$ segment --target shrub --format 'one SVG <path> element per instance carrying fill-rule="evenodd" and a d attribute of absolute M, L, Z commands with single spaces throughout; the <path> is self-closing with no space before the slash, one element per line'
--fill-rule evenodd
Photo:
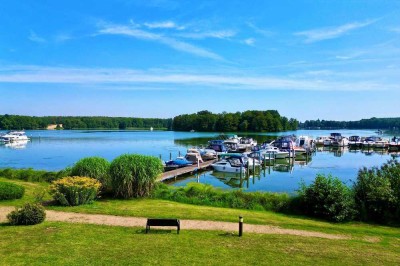
<path fill-rule="evenodd" d="M 185 187 L 175 188 L 169 187 L 163 184 L 158 185 L 153 197 L 191 204 L 204 205 L 219 207 L 238 208 L 242 209 L 261 210 L 269 210 L 279 212 L 288 211 L 288 207 L 290 203 L 291 199 L 287 194 L 283 193 L 255 192 L 244 192 L 240 190 L 228 191 L 216 188 L 210 185 L 197 183 L 188 183 Z"/>
<path fill-rule="evenodd" d="M 353 188 L 354 190 L 356 207 L 360 214 L 361 220 L 382 223 L 394 222 L 399 224 L 400 220 L 400 162 L 393 160 L 386 163 L 379 168 L 375 167 L 370 169 L 364 168 L 360 170 Z"/>
<path fill-rule="evenodd" d="M 351 190 L 337 178 L 331 176 L 317 175 L 313 183 L 308 186 L 303 184 L 299 192 L 300 206 L 306 214 L 316 217 L 325 219 L 336 222 L 346 221 L 352 219 L 354 215 L 354 201 Z"/>
<path fill-rule="evenodd" d="M 101 182 L 103 188 L 107 188 L 110 182 L 109 177 L 109 171 L 110 163 L 106 159 L 99 157 L 88 157 L 80 160 L 72 167 L 71 172 L 71 176 L 85 176 L 89 177 L 94 178 Z"/>
<path fill-rule="evenodd" d="M 75 206 L 90 203 L 95 200 L 98 194 L 101 185 L 100 182 L 95 179 L 87 177 L 66 177 L 56 181 L 54 181 L 50 187 L 50 193 L 57 202 L 62 205 L 67 206 Z"/>
<path fill-rule="evenodd" d="M 43 207 L 37 204 L 28 203 L 23 206 L 23 207 L 18 209 L 18 208 L 7 215 L 7 219 L 8 219 L 11 225 L 33 225 L 38 224 L 44 221 L 46 216 L 46 215 L 45 211 Z"/>
<path fill-rule="evenodd" d="M 6 200 L 19 199 L 23 197 L 25 190 L 25 189 L 23 186 L 8 182 L 1 182 L 0 180 L 0 200 Z"/>
<path fill-rule="evenodd" d="M 124 154 L 113 160 L 110 166 L 110 173 L 112 188 L 116 197 L 128 198 L 135 197 L 142 197 L 150 195 L 157 177 L 162 173 L 163 169 L 161 161 L 156 157 L 133 154 Z"/>
<path fill-rule="evenodd" d="M 27 181 L 32 182 L 51 182 L 53 181 L 69 175 L 70 170 L 71 169 L 67 168 L 58 172 L 54 172 L 41 170 L 34 170 L 30 168 L 28 169 L 22 169 L 2 168 L 4 169 L 0 169 L 0 176 L 10 179 L 15 179 Z"/>

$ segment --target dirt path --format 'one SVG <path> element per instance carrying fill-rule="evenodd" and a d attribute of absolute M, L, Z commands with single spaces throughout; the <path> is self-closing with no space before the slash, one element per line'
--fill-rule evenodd
<path fill-rule="evenodd" d="M 88 214 L 64 212 L 46 210 L 46 221 L 52 221 L 94 224 L 130 227 L 144 227 L 148 218 L 136 217 L 127 217 L 108 215 Z M 343 235 L 330 234 L 318 232 L 292 229 L 286 229 L 275 226 L 244 224 L 244 232 L 266 234 L 274 234 L 293 235 L 307 237 L 315 237 L 329 239 L 350 239 L 350 237 Z M 217 230 L 231 232 L 238 232 L 238 224 L 229 222 L 206 221 L 196 220 L 180 220 L 182 230 L 188 229 L 199 230 Z M 0 207 L 0 222 L 6 222 L 6 215 L 16 208 L 12 207 Z"/>

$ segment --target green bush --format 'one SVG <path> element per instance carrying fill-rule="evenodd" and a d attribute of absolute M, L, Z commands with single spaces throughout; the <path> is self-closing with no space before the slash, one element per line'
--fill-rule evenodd
<path fill-rule="evenodd" d="M 337 178 L 331 176 L 317 175 L 313 183 L 308 186 L 302 185 L 299 192 L 300 206 L 305 213 L 305 214 L 316 217 L 325 219 L 336 222 L 340 222 L 350 220 L 354 217 L 354 200 L 351 189 L 344 184 Z"/>
<path fill-rule="evenodd" d="M 57 172 L 46 171 L 42 170 L 24 169 L 2 168 L 4 169 L 0 169 L 0 176 L 3 177 L 10 179 L 15 179 L 27 181 L 32 182 L 53 182 L 51 181 L 57 180 L 63 177 L 71 175 L 70 174 L 70 169 L 68 168 L 65 169 Z"/>
<path fill-rule="evenodd" d="M 6 200 L 19 199 L 23 197 L 25 190 L 25 189 L 23 186 L 8 182 L 1 182 L 0 180 L 0 200 Z"/>
<path fill-rule="evenodd" d="M 45 211 L 43 207 L 37 204 L 27 203 L 22 208 L 18 208 L 7 215 L 7 219 L 8 219 L 11 225 L 33 225 L 38 224 L 44 221 L 46 216 L 46 215 Z"/>
<path fill-rule="evenodd" d="M 62 205 L 67 206 L 75 206 L 90 203 L 95 200 L 99 192 L 101 186 L 100 182 L 95 179 L 88 177 L 66 177 L 56 181 L 54 181 L 50 187 L 50 193 L 57 202 Z"/>
<path fill-rule="evenodd" d="M 378 168 L 374 167 L 370 169 L 364 168 L 360 170 L 353 188 L 354 190 L 356 206 L 360 215 L 360 219 L 366 221 L 371 221 L 381 223 L 390 223 L 388 222 L 400 223 L 400 162 L 392 160 Z"/>
<path fill-rule="evenodd" d="M 163 169 L 161 161 L 156 157 L 133 154 L 124 154 L 113 160 L 110 167 L 110 173 L 112 188 L 116 197 L 128 198 L 137 197 L 142 197 L 150 195 L 157 177 L 162 173 Z"/>
<path fill-rule="evenodd" d="M 280 212 L 289 211 L 288 207 L 290 204 L 291 199 L 288 194 L 282 193 L 256 192 L 244 192 L 240 190 L 228 191 L 216 188 L 210 185 L 197 183 L 189 183 L 184 187 L 177 188 L 169 187 L 164 184 L 158 184 L 153 195 L 156 198 L 171 200 L 179 202 L 200 205 L 205 205 L 217 207 L 237 208 L 241 209 L 260 210 L 266 210 Z"/>
<path fill-rule="evenodd" d="M 108 188 L 110 183 L 109 174 L 110 163 L 106 159 L 99 157 L 88 157 L 80 160 L 72 167 L 71 172 L 71 176 L 85 176 L 97 179 L 102 185 L 104 189 Z"/>

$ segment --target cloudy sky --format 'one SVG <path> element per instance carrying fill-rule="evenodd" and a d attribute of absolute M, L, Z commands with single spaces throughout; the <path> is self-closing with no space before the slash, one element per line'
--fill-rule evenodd
<path fill-rule="evenodd" d="M 0 10 L 0 114 L 51 115 L 84 115 L 158 117 L 172 117 L 178 114 L 209 110 L 213 112 L 276 109 L 283 115 L 303 121 L 307 119 L 357 120 L 361 118 L 400 116 L 400 2 L 383 0 L 305 1 L 244 1 L 240 0 L 200 1 L 148 0 L 80 1 L 26 1 L 2 0 Z"/>

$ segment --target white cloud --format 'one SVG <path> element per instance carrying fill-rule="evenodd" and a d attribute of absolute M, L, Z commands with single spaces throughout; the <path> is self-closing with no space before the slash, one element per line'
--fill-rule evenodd
<path fill-rule="evenodd" d="M 236 32 L 229 30 L 224 30 L 220 31 L 213 31 L 195 32 L 191 32 L 176 34 L 176 36 L 183 37 L 183 38 L 198 39 L 214 38 L 221 39 L 226 39 L 232 37 L 236 35 Z"/>
<path fill-rule="evenodd" d="M 72 39 L 72 36 L 68 34 L 66 34 L 62 33 L 64 34 L 59 34 L 54 37 L 56 38 L 54 38 L 56 42 L 64 42 Z"/>
<path fill-rule="evenodd" d="M 38 36 L 34 31 L 30 31 L 30 36 L 29 34 L 28 39 L 34 42 L 39 43 L 44 43 L 47 41 L 43 38 Z"/>
<path fill-rule="evenodd" d="M 305 42 L 307 43 L 311 43 L 340 37 L 350 32 L 351 31 L 365 27 L 377 21 L 375 20 L 369 20 L 371 21 L 363 22 L 355 22 L 342 25 L 337 27 L 333 27 L 325 28 L 315 29 L 294 33 L 294 35 L 305 37 Z"/>
<path fill-rule="evenodd" d="M 247 38 L 249 39 L 245 39 L 243 42 L 248 45 L 250 46 L 254 46 L 255 42 L 255 39 L 253 38 Z"/>
<path fill-rule="evenodd" d="M 253 23 L 251 22 L 247 22 L 246 24 L 257 33 L 267 37 L 269 37 L 273 35 L 273 32 L 268 30 L 262 29 L 258 27 Z"/>
<path fill-rule="evenodd" d="M 148 28 L 153 29 L 173 29 L 182 30 L 186 28 L 183 26 L 177 25 L 175 22 L 171 21 L 164 21 L 160 22 L 147 22 L 142 24 Z"/>
<path fill-rule="evenodd" d="M 191 54 L 198 56 L 212 59 L 217 60 L 223 60 L 222 57 L 212 52 L 200 47 L 181 41 L 163 35 L 142 30 L 126 26 L 120 25 L 107 25 L 102 27 L 98 32 L 99 34 L 116 35 L 123 35 L 133 37 L 138 39 L 155 41 L 166 45 L 176 50 Z"/>
<path fill-rule="evenodd" d="M 303 77 L 299 76 L 297 78 L 285 76 L 248 75 L 244 73 L 240 75 L 227 73 L 213 74 L 206 73 L 202 74 L 198 74 L 186 73 L 183 71 L 166 72 L 161 70 L 153 71 L 139 71 L 131 69 L 102 69 L 80 68 L 66 68 L 31 66 L 14 66 L 4 67 L 0 67 L 0 83 L 37 83 L 60 84 L 74 84 L 102 88 L 115 86 L 126 89 L 138 87 L 161 88 L 171 88 L 171 87 L 183 89 L 199 87 L 205 89 L 210 87 L 220 89 L 255 90 L 299 90 L 322 91 L 335 91 L 339 90 L 346 91 L 391 90 L 399 90 L 400 86 L 397 78 L 391 83 L 384 83 L 378 78 L 361 76 L 361 79 L 355 79 L 350 76 L 346 79 L 341 79 L 331 78 L 327 71 L 306 73 Z"/>

